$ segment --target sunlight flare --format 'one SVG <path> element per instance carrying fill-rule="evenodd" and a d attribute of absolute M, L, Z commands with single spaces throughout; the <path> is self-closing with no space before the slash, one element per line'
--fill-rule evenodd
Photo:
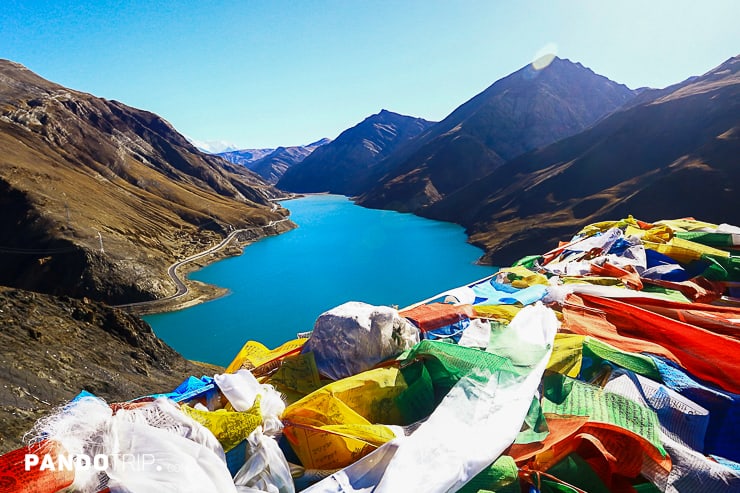
<path fill-rule="evenodd" d="M 541 70 L 549 66 L 557 54 L 557 45 L 553 42 L 548 43 L 538 50 L 533 59 L 532 66 L 535 70 Z"/>

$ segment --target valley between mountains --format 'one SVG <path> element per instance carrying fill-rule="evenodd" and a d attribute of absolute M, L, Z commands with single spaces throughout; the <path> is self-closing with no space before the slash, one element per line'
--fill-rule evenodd
<path fill-rule="evenodd" d="M 84 386 L 109 401 L 125 400 L 158 387 L 172 387 L 188 375 L 211 371 L 185 359 L 159 340 L 142 320 L 111 306 L 166 298 L 179 290 L 167 277 L 170 265 L 215 246 L 236 230 L 247 231 L 217 254 L 199 259 L 190 268 L 239 252 L 247 243 L 294 228 L 288 210 L 275 203 L 294 194 L 324 192 L 349 195 L 361 206 L 407 212 L 464 225 L 470 241 L 484 249 L 482 262 L 501 266 L 526 255 L 546 250 L 559 239 L 600 218 L 618 219 L 630 214 L 648 221 L 690 215 L 706 221 L 740 224 L 740 55 L 707 72 L 662 89 L 628 88 L 570 60 L 557 58 L 544 68 L 527 65 L 469 99 L 438 123 L 382 109 L 338 135 L 305 145 L 231 151 L 217 156 L 200 151 L 161 116 L 58 85 L 9 60 L 0 60 L 0 261 L 0 325 L 1 346 L 0 453 L 17 447 L 22 434 L 38 416 L 73 397 Z M 191 283 L 192 301 L 219 294 L 210 287 Z"/>

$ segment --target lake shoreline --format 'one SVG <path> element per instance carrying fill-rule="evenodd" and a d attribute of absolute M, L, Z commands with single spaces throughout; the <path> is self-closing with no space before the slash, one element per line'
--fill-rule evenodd
<path fill-rule="evenodd" d="M 246 248 L 254 243 L 272 235 L 266 235 L 262 237 L 235 245 L 229 244 L 214 252 L 206 258 L 183 264 L 179 276 L 188 288 L 188 295 L 173 299 L 167 299 L 151 300 L 151 307 L 133 308 L 125 310 L 139 317 L 173 312 L 178 311 L 221 298 L 230 294 L 230 290 L 216 285 L 205 283 L 191 279 L 190 275 L 212 264 L 226 259 L 243 255 Z M 286 197 L 270 200 L 274 202 L 282 202 L 295 200 L 311 196 L 332 195 L 328 192 L 316 192 L 312 193 L 291 193 Z M 289 229 L 278 233 L 282 234 L 291 230 Z"/>
<path fill-rule="evenodd" d="M 230 355 L 250 339 L 257 340 L 270 347 L 311 329 L 317 317 L 323 312 L 348 301 L 361 301 L 372 305 L 405 306 L 439 292 L 472 282 L 491 273 L 494 268 L 475 264 L 483 252 L 469 243 L 462 227 L 458 225 L 391 211 L 364 208 L 355 204 L 348 197 L 329 194 L 311 194 L 289 203 L 292 221 L 299 226 L 286 234 L 276 235 L 243 245 L 232 255 L 221 254 L 217 263 L 210 255 L 206 257 L 208 265 L 188 265 L 189 284 L 203 290 L 191 300 L 167 307 L 180 310 L 147 314 L 144 318 L 161 338 L 187 358 L 218 364 L 227 364 L 220 349 L 231 348 Z"/>
<path fill-rule="evenodd" d="M 231 290 L 220 286 L 191 279 L 190 275 L 202 269 L 220 261 L 243 255 L 247 247 L 274 235 L 267 235 L 250 240 L 234 245 L 233 242 L 212 253 L 207 257 L 183 264 L 180 270 L 180 277 L 184 283 L 188 285 L 189 295 L 174 299 L 151 300 L 152 306 L 156 306 L 156 308 L 133 309 L 127 310 L 140 317 L 147 315 L 163 314 L 182 310 L 222 298 L 231 294 Z M 383 211 L 388 209 L 376 209 L 366 208 L 356 203 L 355 197 L 333 194 L 329 192 L 306 192 L 304 193 L 291 193 L 286 197 L 272 200 L 279 203 L 311 197 L 333 196 L 343 197 L 359 207 L 370 210 L 378 210 Z M 482 245 L 472 241 L 466 231 L 466 243 L 483 251 L 474 264 L 483 267 L 494 267 L 491 263 L 485 262 L 487 252 Z M 400 214 L 406 214 L 421 218 L 429 219 L 410 212 L 391 211 Z M 447 221 L 438 221 L 459 226 L 457 223 Z M 283 234 L 292 230 L 292 228 L 276 234 Z"/>
<path fill-rule="evenodd" d="M 214 284 L 204 283 L 190 278 L 191 274 L 222 260 L 242 255 L 247 247 L 268 237 L 285 233 L 295 228 L 290 228 L 285 230 L 280 230 L 273 234 L 266 234 L 257 238 L 241 241 L 236 237 L 207 254 L 201 253 L 195 255 L 193 260 L 186 260 L 179 265 L 178 279 L 186 286 L 186 293 L 180 296 L 170 297 L 126 305 L 115 306 L 139 317 L 147 315 L 163 314 L 181 310 L 221 298 L 230 294 L 230 290 Z M 208 252 L 209 248 L 203 251 Z M 170 277 L 168 280 L 173 281 Z"/>

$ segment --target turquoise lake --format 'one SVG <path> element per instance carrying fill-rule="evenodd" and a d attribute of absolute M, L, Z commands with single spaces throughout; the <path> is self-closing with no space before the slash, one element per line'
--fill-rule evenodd
<path fill-rule="evenodd" d="M 372 304 L 406 306 L 454 287 L 469 283 L 493 273 L 495 268 L 474 263 L 484 252 L 467 243 L 463 228 L 454 224 L 425 219 L 409 214 L 363 208 L 354 204 L 347 197 L 332 195 L 317 195 L 283 202 L 298 228 L 278 236 L 266 238 L 247 247 L 242 255 L 216 262 L 190 275 L 192 279 L 228 288 L 231 292 L 227 296 L 183 310 L 144 317 L 157 335 L 187 358 L 226 366 L 247 340 L 256 340 L 271 348 L 295 337 L 297 333 L 311 330 L 316 318 L 323 312 L 347 301 L 361 301 Z"/>

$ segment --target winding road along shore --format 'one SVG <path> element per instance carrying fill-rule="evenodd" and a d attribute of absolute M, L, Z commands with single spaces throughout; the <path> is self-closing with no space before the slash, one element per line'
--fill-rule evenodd
<path fill-rule="evenodd" d="M 165 305 L 171 305 L 180 298 L 184 297 L 190 293 L 190 289 L 178 274 L 178 269 L 185 264 L 195 261 L 216 252 L 224 247 L 240 234 L 251 232 L 258 229 L 265 229 L 290 220 L 291 218 L 287 217 L 276 221 L 271 221 L 266 225 L 234 230 L 218 244 L 198 253 L 181 260 L 177 261 L 170 266 L 167 271 L 169 277 L 176 287 L 176 292 L 166 297 L 153 300 L 117 305 L 113 307 L 128 311 L 145 313 L 148 312 L 161 311 L 159 310 L 151 310 L 160 306 L 163 310 Z"/>

